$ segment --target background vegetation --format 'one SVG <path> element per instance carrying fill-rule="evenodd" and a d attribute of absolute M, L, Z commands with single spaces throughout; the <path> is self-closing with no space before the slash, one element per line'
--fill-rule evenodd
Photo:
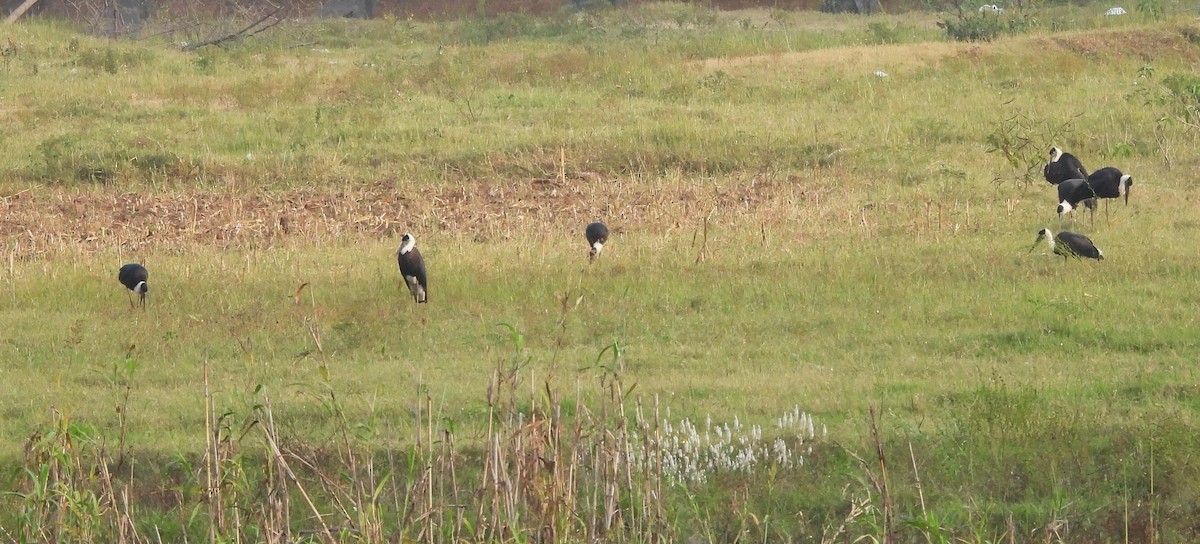
<path fill-rule="evenodd" d="M 931 14 L 844 16 L 765 10 L 718 12 L 692 4 L 644 4 L 623 9 L 424 23 L 410 20 L 286 22 L 250 39 L 184 53 L 183 45 L 210 37 L 184 28 L 139 41 L 105 41 L 52 21 L 7 26 L 0 74 L 4 264 L 0 318 L 3 383 L 0 456 L 7 470 L 1 537 L 13 541 L 441 540 L 960 541 L 1190 541 L 1200 481 L 1193 453 L 1198 411 L 1195 236 L 1200 27 L 1181 4 L 1110 18 L 1091 5 L 1024 10 L 1032 24 L 988 42 L 956 42 Z M 1051 144 L 1072 151 L 1091 169 L 1115 165 L 1135 178 L 1131 200 L 1060 224 L 1040 168 Z M 393 253 L 402 233 L 413 232 L 430 268 L 431 304 L 411 305 L 396 273 Z M 1106 252 L 1102 263 L 1065 261 L 1029 244 L 1043 226 L 1084 231 Z M 114 277 L 120 263 L 137 260 L 151 269 L 150 310 L 132 311 Z M 597 218 L 616 231 L 598 264 L 588 266 L 581 228 Z"/>

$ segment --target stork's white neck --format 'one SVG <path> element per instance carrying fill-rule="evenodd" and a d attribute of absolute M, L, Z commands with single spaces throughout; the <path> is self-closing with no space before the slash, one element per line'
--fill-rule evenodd
<path fill-rule="evenodd" d="M 1129 183 L 1131 179 L 1131 175 L 1123 175 L 1120 179 L 1118 186 L 1118 196 L 1123 196 L 1128 189 Z"/>
<path fill-rule="evenodd" d="M 593 251 L 597 255 L 601 252 L 603 247 L 603 243 L 598 241 L 592 245 Z"/>
<path fill-rule="evenodd" d="M 1061 158 L 1063 151 L 1055 146 L 1052 150 L 1050 162 L 1053 163 L 1057 162 Z"/>
<path fill-rule="evenodd" d="M 410 237 L 407 242 L 404 243 L 399 250 L 399 254 L 403 255 L 409 253 L 414 248 L 415 244 L 415 238 Z"/>
<path fill-rule="evenodd" d="M 133 290 L 134 292 L 139 294 L 148 292 L 147 285 L 146 281 L 142 281 L 137 284 Z"/>

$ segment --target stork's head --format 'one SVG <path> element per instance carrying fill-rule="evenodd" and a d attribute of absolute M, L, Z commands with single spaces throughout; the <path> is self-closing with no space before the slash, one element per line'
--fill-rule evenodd
<path fill-rule="evenodd" d="M 148 285 L 146 281 L 141 281 L 136 285 L 132 291 L 139 294 L 145 295 L 148 291 Z"/>
<path fill-rule="evenodd" d="M 1124 197 L 1125 203 L 1128 204 L 1129 190 L 1133 183 L 1133 178 L 1129 175 L 1122 175 L 1118 184 L 1118 194 Z"/>
<path fill-rule="evenodd" d="M 1057 214 L 1061 217 L 1066 214 L 1072 211 L 1073 207 L 1067 200 L 1063 200 L 1057 207 Z"/>
<path fill-rule="evenodd" d="M 1054 245 L 1054 241 L 1052 233 L 1049 228 L 1044 228 L 1038 231 L 1035 241 L 1028 252 L 1032 252 L 1034 248 L 1036 248 L 1037 244 L 1043 240 L 1043 239 L 1047 239 L 1051 250 L 1053 249 Z"/>
<path fill-rule="evenodd" d="M 1053 163 L 1058 161 L 1062 157 L 1063 152 L 1060 148 L 1056 147 L 1052 147 L 1050 150 L 1050 162 Z"/>
<path fill-rule="evenodd" d="M 407 254 L 409 252 L 414 248 L 415 244 L 415 238 L 411 234 L 407 233 L 402 236 L 402 242 L 398 252 L 401 255 Z"/>

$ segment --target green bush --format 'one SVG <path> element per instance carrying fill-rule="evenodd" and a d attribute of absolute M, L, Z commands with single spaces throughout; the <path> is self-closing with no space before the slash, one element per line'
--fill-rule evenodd
<path fill-rule="evenodd" d="M 1009 16 L 1001 13 L 981 12 L 968 12 L 953 20 L 944 21 L 944 27 L 949 37 L 957 41 L 990 41 L 1002 35 L 1013 35 L 1027 32 L 1035 26 L 1035 21 L 1031 18 L 1024 16 Z"/>
<path fill-rule="evenodd" d="M 904 29 L 900 23 L 890 25 L 886 23 L 876 21 L 868 23 L 867 30 L 868 37 L 867 42 L 880 45 L 901 43 Z"/>
<path fill-rule="evenodd" d="M 1150 19 L 1155 20 L 1162 19 L 1165 13 L 1165 0 L 1138 0 L 1135 9 L 1144 16 Z"/>
<path fill-rule="evenodd" d="M 1165 77 L 1162 81 L 1162 86 L 1167 95 L 1165 101 L 1168 105 L 1174 117 L 1191 126 L 1195 126 L 1200 123 L 1200 78 L 1192 74 L 1175 74 Z"/>

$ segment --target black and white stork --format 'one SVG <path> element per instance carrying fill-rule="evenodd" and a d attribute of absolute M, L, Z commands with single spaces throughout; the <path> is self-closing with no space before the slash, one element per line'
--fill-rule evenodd
<path fill-rule="evenodd" d="M 609 236 L 609 229 L 603 222 L 594 222 L 586 226 L 585 235 L 590 248 L 589 251 L 589 262 L 592 262 L 601 253 L 603 246 L 607 241 Z"/>
<path fill-rule="evenodd" d="M 415 246 L 415 238 L 407 232 L 402 238 L 402 243 L 398 251 L 398 263 L 400 271 L 416 303 L 427 303 L 427 285 L 426 268 L 420 253 Z"/>
<path fill-rule="evenodd" d="M 1060 217 L 1072 211 L 1082 202 L 1093 214 L 1096 206 L 1095 198 L 1096 194 L 1092 187 L 1086 179 L 1075 178 L 1063 181 L 1057 185 L 1058 199 L 1057 213 Z"/>
<path fill-rule="evenodd" d="M 1104 256 L 1102 251 L 1097 248 L 1089 238 L 1081 234 L 1069 231 L 1062 231 L 1055 237 L 1049 228 L 1043 228 L 1039 232 L 1030 252 L 1044 239 L 1046 239 L 1050 249 L 1053 253 L 1064 257 L 1064 263 L 1067 257 L 1075 257 L 1102 260 Z"/>
<path fill-rule="evenodd" d="M 132 298 L 132 294 L 138 294 L 140 304 L 144 311 L 146 307 L 146 295 L 148 291 L 148 271 L 143 265 L 135 263 L 130 263 L 122 266 L 119 271 L 118 275 L 118 279 L 122 285 L 126 287 L 129 291 L 131 308 L 135 306 Z"/>
<path fill-rule="evenodd" d="M 1089 176 L 1082 164 L 1076 157 L 1069 153 L 1064 153 L 1059 147 L 1052 147 L 1050 151 L 1050 160 L 1046 164 L 1043 171 L 1046 181 L 1055 185 L 1070 179 L 1085 179 Z"/>
<path fill-rule="evenodd" d="M 1130 175 L 1124 174 L 1118 169 L 1113 167 L 1104 167 L 1088 176 L 1088 182 L 1097 198 L 1108 199 L 1124 198 L 1126 206 L 1128 204 L 1129 190 L 1133 183 L 1133 179 Z M 1105 205 L 1107 214 L 1107 201 Z"/>

